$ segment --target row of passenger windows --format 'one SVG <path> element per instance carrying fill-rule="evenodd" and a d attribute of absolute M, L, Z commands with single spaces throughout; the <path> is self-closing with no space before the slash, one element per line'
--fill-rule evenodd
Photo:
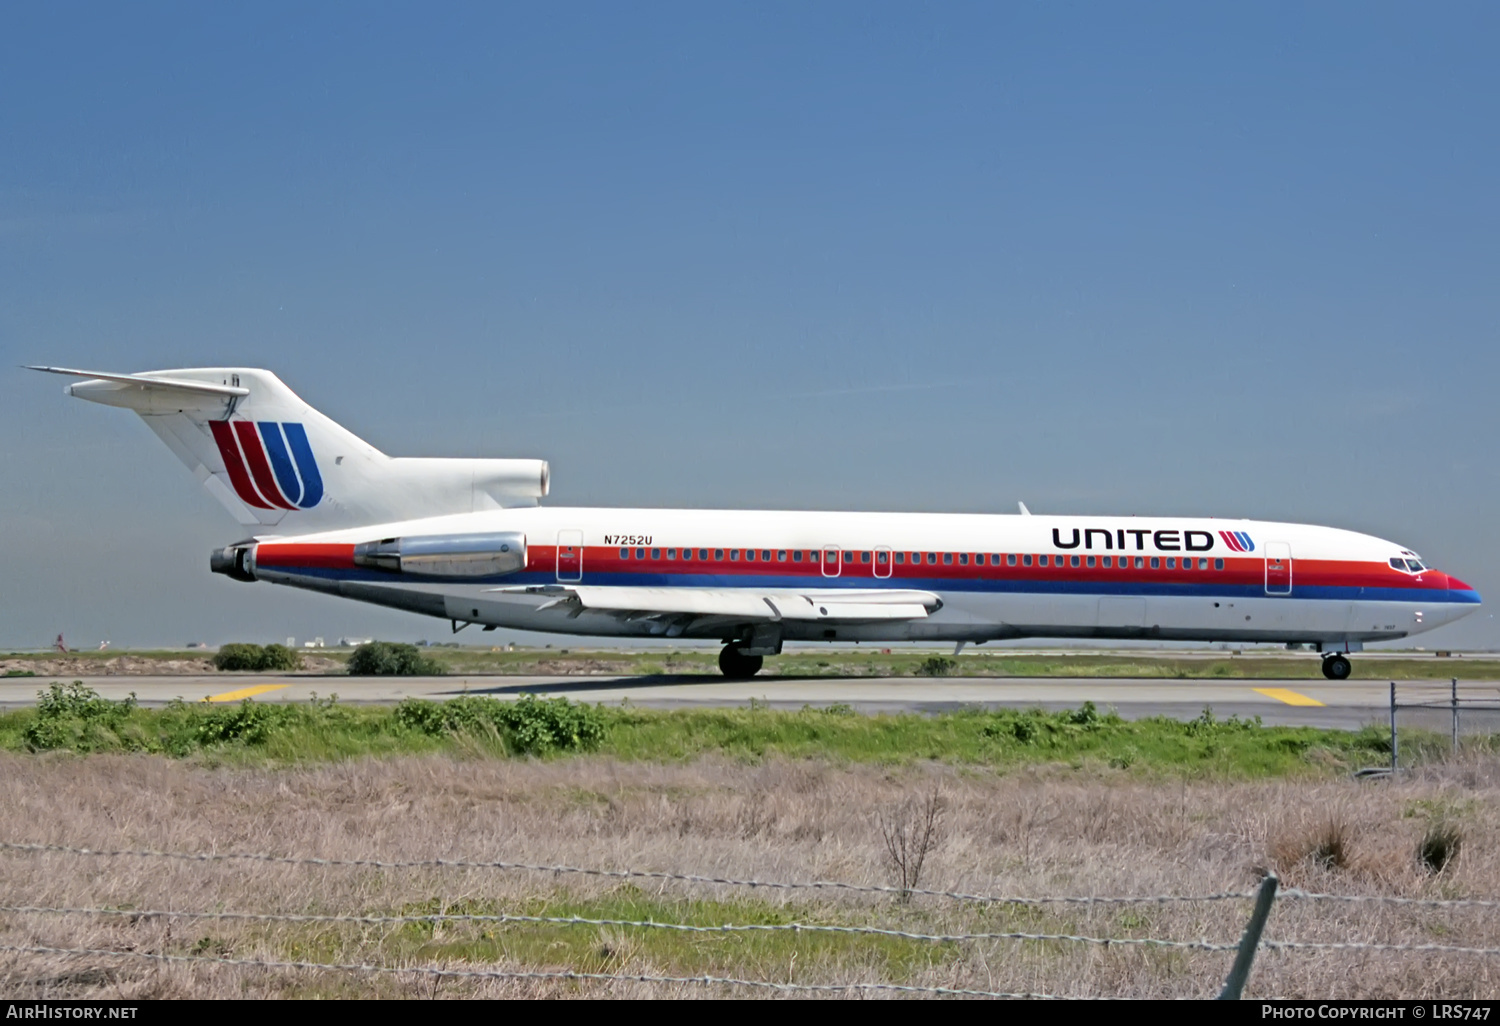
<path fill-rule="evenodd" d="M 937 565 L 940 559 L 943 565 L 1014 566 L 1112 568 L 1145 568 L 1149 562 L 1150 569 L 1179 569 L 1179 557 L 1046 555 L 933 552 L 844 551 L 841 560 L 839 550 L 748 550 L 652 548 L 649 552 L 651 560 L 720 561 L 733 561 L 760 562 L 827 563 L 889 565 L 893 556 L 895 565 Z M 1180 570 L 1206 569 L 1224 570 L 1225 559 L 1180 557 Z M 619 553 L 621 560 L 646 560 L 648 550 L 644 548 L 620 548 Z"/>

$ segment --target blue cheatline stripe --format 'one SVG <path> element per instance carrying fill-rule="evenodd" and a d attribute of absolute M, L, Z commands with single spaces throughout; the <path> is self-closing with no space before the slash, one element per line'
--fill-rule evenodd
<path fill-rule="evenodd" d="M 283 428 L 303 484 L 303 494 L 298 505 L 304 509 L 316 506 L 324 495 L 323 482 L 303 425 L 299 423 L 288 422 L 284 424 Z"/>
<path fill-rule="evenodd" d="M 1296 586 L 1291 594 L 1267 594 L 1262 584 L 1125 582 L 1089 581 L 952 580 L 792 577 L 701 574 L 675 574 L 586 572 L 582 582 L 561 582 L 595 586 L 776 589 L 790 591 L 825 588 L 919 590 L 950 594 L 958 593 L 1116 597 L 1260 598 L 1422 603 L 1481 603 L 1478 592 L 1441 589 L 1366 588 L 1355 586 Z M 270 565 L 263 570 L 313 578 L 398 585 L 405 584 L 455 583 L 453 579 L 410 574 L 395 574 L 376 570 L 278 566 Z M 463 584 L 493 586 L 558 585 L 553 573 L 527 572 L 487 578 L 465 578 Z"/>
<path fill-rule="evenodd" d="M 299 506 L 302 492 L 302 485 L 297 476 L 282 436 L 280 425 L 275 422 L 258 422 L 259 433 L 264 443 L 277 482 L 283 494 L 292 505 Z"/>

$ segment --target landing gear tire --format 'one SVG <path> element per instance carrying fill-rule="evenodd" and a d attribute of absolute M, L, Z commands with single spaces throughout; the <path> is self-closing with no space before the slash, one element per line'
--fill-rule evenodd
<path fill-rule="evenodd" d="M 752 677 L 763 668 L 763 656 L 745 656 L 732 647 L 724 647 L 719 657 L 719 666 L 724 676 L 730 679 L 747 679 Z"/>
<path fill-rule="evenodd" d="M 1323 658 L 1322 669 L 1324 676 L 1331 680 L 1341 681 L 1347 679 L 1351 674 L 1352 666 L 1349 660 L 1341 654 Z"/>

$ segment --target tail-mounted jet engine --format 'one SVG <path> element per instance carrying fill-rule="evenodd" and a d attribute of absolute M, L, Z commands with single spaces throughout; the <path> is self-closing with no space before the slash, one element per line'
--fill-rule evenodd
<path fill-rule="evenodd" d="M 505 575 L 522 570 L 526 565 L 526 549 L 525 534 L 518 532 L 481 533 L 390 538 L 354 546 L 353 562 L 358 566 L 395 572 L 437 577 L 485 577 Z"/>

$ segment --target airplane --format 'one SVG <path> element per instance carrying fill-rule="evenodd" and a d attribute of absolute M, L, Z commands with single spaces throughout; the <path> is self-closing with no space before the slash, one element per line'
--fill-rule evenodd
<path fill-rule="evenodd" d="M 1364 644 L 1405 638 L 1452 622 L 1479 609 L 1480 594 L 1399 544 L 1338 528 L 1277 522 L 1173 517 L 1066 516 L 1000 515 L 546 507 L 539 504 L 549 491 L 549 464 L 536 460 L 388 457 L 306 403 L 268 369 L 193 368 L 122 374 L 39 366 L 30 369 L 82 378 L 64 389 L 72 397 L 135 411 L 251 536 L 211 553 L 210 570 L 238 581 L 275 583 L 447 619 L 455 632 L 471 625 L 597 637 L 713 639 L 723 643 L 718 666 L 727 678 L 749 679 L 788 641 L 979 643 L 1019 638 L 1281 643 L 1316 649 L 1329 680 L 1346 680 Z"/>

